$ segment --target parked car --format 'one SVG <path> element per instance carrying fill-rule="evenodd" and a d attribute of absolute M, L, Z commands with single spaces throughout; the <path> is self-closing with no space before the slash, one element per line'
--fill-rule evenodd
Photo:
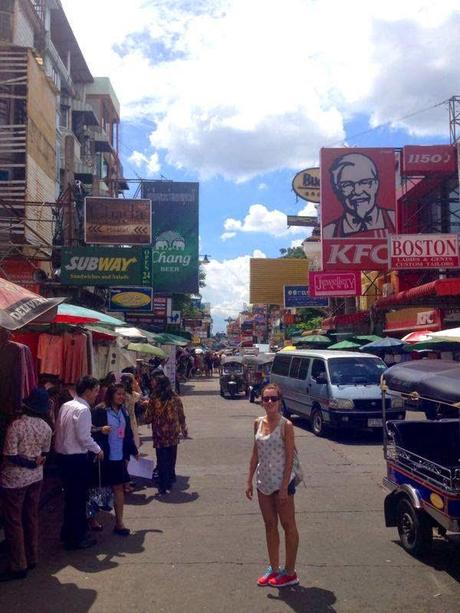
<path fill-rule="evenodd" d="M 284 401 L 284 412 L 287 417 L 293 413 L 307 418 L 310 422 L 315 435 L 320 436 L 324 434 L 326 428 L 371 430 L 383 428 L 382 402 L 379 384 L 381 376 L 386 369 L 385 363 L 373 354 L 358 354 L 353 352 L 320 350 L 299 350 L 276 353 L 271 372 L 270 382 L 277 383 L 282 389 Z M 388 419 L 405 419 L 405 412 L 402 399 L 395 395 L 386 398 Z"/>

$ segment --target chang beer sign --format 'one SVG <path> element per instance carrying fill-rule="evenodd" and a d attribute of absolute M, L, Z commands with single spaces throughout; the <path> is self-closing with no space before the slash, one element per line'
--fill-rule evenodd
<path fill-rule="evenodd" d="M 152 203 L 152 222 L 153 230 L 152 259 L 153 287 L 155 292 L 168 293 L 198 293 L 198 278 L 199 267 L 198 258 L 198 206 L 199 184 L 187 182 L 149 181 L 142 184 L 143 197 L 150 199 Z"/>
<path fill-rule="evenodd" d="M 144 248 L 95 248 L 84 247 L 80 248 L 70 248 L 62 250 L 61 274 L 61 283 L 71 285 L 108 286 L 131 286 L 150 287 L 152 282 L 152 266 L 150 249 Z"/>

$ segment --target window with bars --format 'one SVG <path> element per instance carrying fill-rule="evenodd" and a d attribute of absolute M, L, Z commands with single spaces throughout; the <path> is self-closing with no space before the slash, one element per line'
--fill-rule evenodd
<path fill-rule="evenodd" d="M 13 20 L 14 4 L 14 0 L 0 0 L 0 41 L 5 42 L 12 42 L 13 36 Z"/>

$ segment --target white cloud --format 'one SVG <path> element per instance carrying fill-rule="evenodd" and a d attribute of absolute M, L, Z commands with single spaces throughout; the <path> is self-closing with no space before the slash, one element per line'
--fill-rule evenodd
<path fill-rule="evenodd" d="M 290 247 L 292 248 L 296 248 L 302 246 L 302 244 L 304 239 L 295 239 L 291 241 Z"/>
<path fill-rule="evenodd" d="M 318 205 L 308 202 L 297 214 L 297 215 L 302 216 L 317 216 L 318 212 Z"/>
<path fill-rule="evenodd" d="M 266 183 L 262 182 L 258 184 L 258 190 L 263 191 L 267 189 L 268 189 L 268 185 Z"/>
<path fill-rule="evenodd" d="M 158 153 L 154 152 L 148 157 L 144 154 L 140 152 L 135 150 L 129 158 L 129 161 L 133 163 L 136 167 L 141 168 L 145 168 L 149 176 L 157 175 L 161 170 L 161 166 Z"/>
<path fill-rule="evenodd" d="M 225 241 L 235 237 L 236 236 L 236 232 L 224 232 L 220 237 L 222 241 Z"/>
<path fill-rule="evenodd" d="M 269 210 L 265 205 L 259 204 L 252 204 L 249 208 L 248 214 L 241 220 L 231 218 L 227 218 L 224 223 L 224 227 L 226 234 L 231 233 L 234 235 L 238 232 L 251 232 L 266 233 L 275 236 L 285 236 L 291 234 L 295 234 L 304 233 L 304 229 L 297 227 L 288 228 L 286 214 L 277 209 Z"/>
<path fill-rule="evenodd" d="M 251 255 L 245 255 L 230 259 L 220 261 L 213 258 L 206 267 L 206 287 L 201 290 L 204 301 L 212 303 L 212 316 L 221 319 L 230 316 L 234 317 L 243 309 L 243 305 L 249 303 L 249 262 L 251 257 L 264 258 L 267 256 L 260 250 L 256 248 Z"/>
<path fill-rule="evenodd" d="M 454 94 L 460 68 L 460 52 L 458 0 L 415 0 L 378 2 L 327 0 L 286 0 L 282 3 L 271 0 L 171 0 L 157 3 L 133 0 L 128 3 L 117 0 L 62 0 L 73 29 L 94 74 L 110 76 L 122 104 L 122 117 L 137 121 L 147 118 L 156 124 L 151 136 L 152 152 L 164 151 L 167 163 L 198 173 L 203 179 L 216 175 L 239 181 L 282 168 L 298 169 L 317 163 L 320 147 L 338 144 L 344 140 L 344 122 L 357 113 L 369 114 L 373 125 L 387 122 L 419 134 L 446 133 L 448 122 L 444 107 L 399 121 L 395 120 Z"/>

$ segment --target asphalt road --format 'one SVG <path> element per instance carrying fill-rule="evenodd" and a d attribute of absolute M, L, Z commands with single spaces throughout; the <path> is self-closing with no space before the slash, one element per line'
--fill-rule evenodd
<path fill-rule="evenodd" d="M 97 547 L 81 552 L 64 552 L 57 541 L 61 511 L 59 498 L 50 501 L 43 513 L 41 564 L 26 581 L 0 585 L 0 611 L 7 613 L 140 612 L 242 613 L 275 612 L 365 612 L 382 611 L 460 612 L 460 550 L 456 545 L 437 539 L 432 556 L 422 562 L 412 558 L 399 547 L 395 529 L 385 529 L 382 510 L 385 492 L 381 486 L 384 469 L 381 441 L 368 436 L 334 440 L 316 438 L 303 423 L 295 420 L 297 443 L 308 485 L 296 494 L 297 516 L 301 539 L 297 568 L 302 585 L 284 590 L 257 587 L 255 581 L 266 565 L 264 530 L 257 503 L 245 500 L 244 489 L 251 444 L 253 417 L 261 413 L 261 406 L 249 404 L 247 400 L 223 400 L 218 394 L 218 381 L 202 379 L 187 386 L 184 401 L 191 439 L 179 445 L 177 490 L 161 500 L 150 485 L 129 496 L 125 523 L 136 532 L 128 538 L 114 537 L 110 514 L 100 514 L 105 527 Z M 143 427 L 144 451 L 153 455 L 147 429 Z"/>

